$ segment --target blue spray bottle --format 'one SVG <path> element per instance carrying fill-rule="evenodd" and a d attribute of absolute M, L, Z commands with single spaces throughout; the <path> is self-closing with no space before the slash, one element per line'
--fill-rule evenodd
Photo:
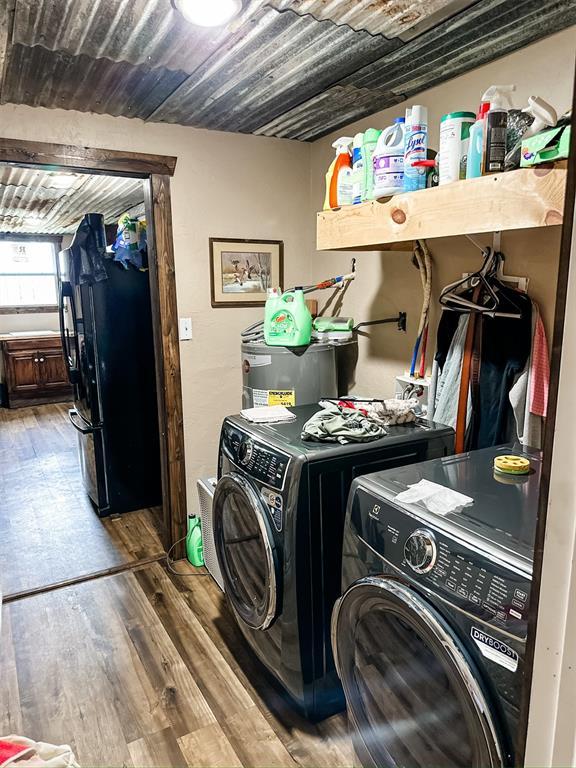
<path fill-rule="evenodd" d="M 404 183 L 403 188 L 405 192 L 426 189 L 426 168 L 413 167 L 412 163 L 427 159 L 428 128 L 427 123 L 427 108 L 420 105 L 416 105 L 406 110 L 406 121 L 404 165 Z"/>

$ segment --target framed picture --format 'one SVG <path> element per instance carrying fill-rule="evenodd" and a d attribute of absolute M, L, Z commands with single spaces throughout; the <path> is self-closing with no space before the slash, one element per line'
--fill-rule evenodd
<path fill-rule="evenodd" d="M 221 238 L 210 238 L 211 307 L 251 307 L 264 306 L 268 288 L 283 286 L 283 241 L 233 239 Z"/>

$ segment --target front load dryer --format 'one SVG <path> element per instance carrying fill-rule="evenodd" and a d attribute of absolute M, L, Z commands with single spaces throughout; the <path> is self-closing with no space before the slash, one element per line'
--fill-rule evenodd
<path fill-rule="evenodd" d="M 274 425 L 254 425 L 235 415 L 226 419 L 222 426 L 219 457 L 219 478 L 213 502 L 214 541 L 226 594 L 240 628 L 251 648 L 308 719 L 320 719 L 344 708 L 343 694 L 334 666 L 330 642 L 330 620 L 333 604 L 340 594 L 342 539 L 347 496 L 353 479 L 366 473 L 450 454 L 453 450 L 453 430 L 427 422 L 389 428 L 387 437 L 365 444 L 324 444 L 301 441 L 302 425 L 319 409 L 316 405 L 291 408 L 297 417 L 294 422 Z"/>
<path fill-rule="evenodd" d="M 332 638 L 339 674 L 344 688 L 355 751 L 362 767 L 429 766 L 486 768 L 516 764 L 520 704 L 524 681 L 527 623 L 539 489 L 541 455 L 514 445 L 472 452 L 363 477 L 353 483 L 346 518 L 343 551 L 343 594 L 333 610 Z M 460 511 L 442 516 L 429 512 L 422 502 L 411 504 L 397 502 L 396 495 L 424 478 L 472 497 L 473 503 Z M 494 457 L 510 453 L 526 455 L 532 463 L 531 473 L 524 477 L 500 476 L 493 471 Z"/>

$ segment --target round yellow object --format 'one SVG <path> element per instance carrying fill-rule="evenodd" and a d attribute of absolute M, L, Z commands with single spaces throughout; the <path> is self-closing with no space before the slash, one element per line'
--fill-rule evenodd
<path fill-rule="evenodd" d="M 505 474 L 525 474 L 529 473 L 531 465 L 529 459 L 521 456 L 507 455 L 499 456 L 494 459 L 494 469 Z"/>

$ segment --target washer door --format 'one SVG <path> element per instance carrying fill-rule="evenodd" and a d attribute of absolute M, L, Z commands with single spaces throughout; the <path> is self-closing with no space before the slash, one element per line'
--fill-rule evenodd
<path fill-rule="evenodd" d="M 355 583 L 335 605 L 332 623 L 332 643 L 361 759 L 365 765 L 388 766 L 430 766 L 484 768 L 503 765 L 503 754 L 479 673 L 457 637 L 436 610 L 409 587 L 389 577 L 367 577 Z"/>
<path fill-rule="evenodd" d="M 254 629 L 264 630 L 270 626 L 276 616 L 278 602 L 277 595 L 277 559 L 273 536 L 269 523 L 267 511 L 255 490 L 247 480 L 236 474 L 228 474 L 217 483 L 213 503 L 214 542 L 224 584 L 224 589 L 236 613 L 245 624 Z"/>

